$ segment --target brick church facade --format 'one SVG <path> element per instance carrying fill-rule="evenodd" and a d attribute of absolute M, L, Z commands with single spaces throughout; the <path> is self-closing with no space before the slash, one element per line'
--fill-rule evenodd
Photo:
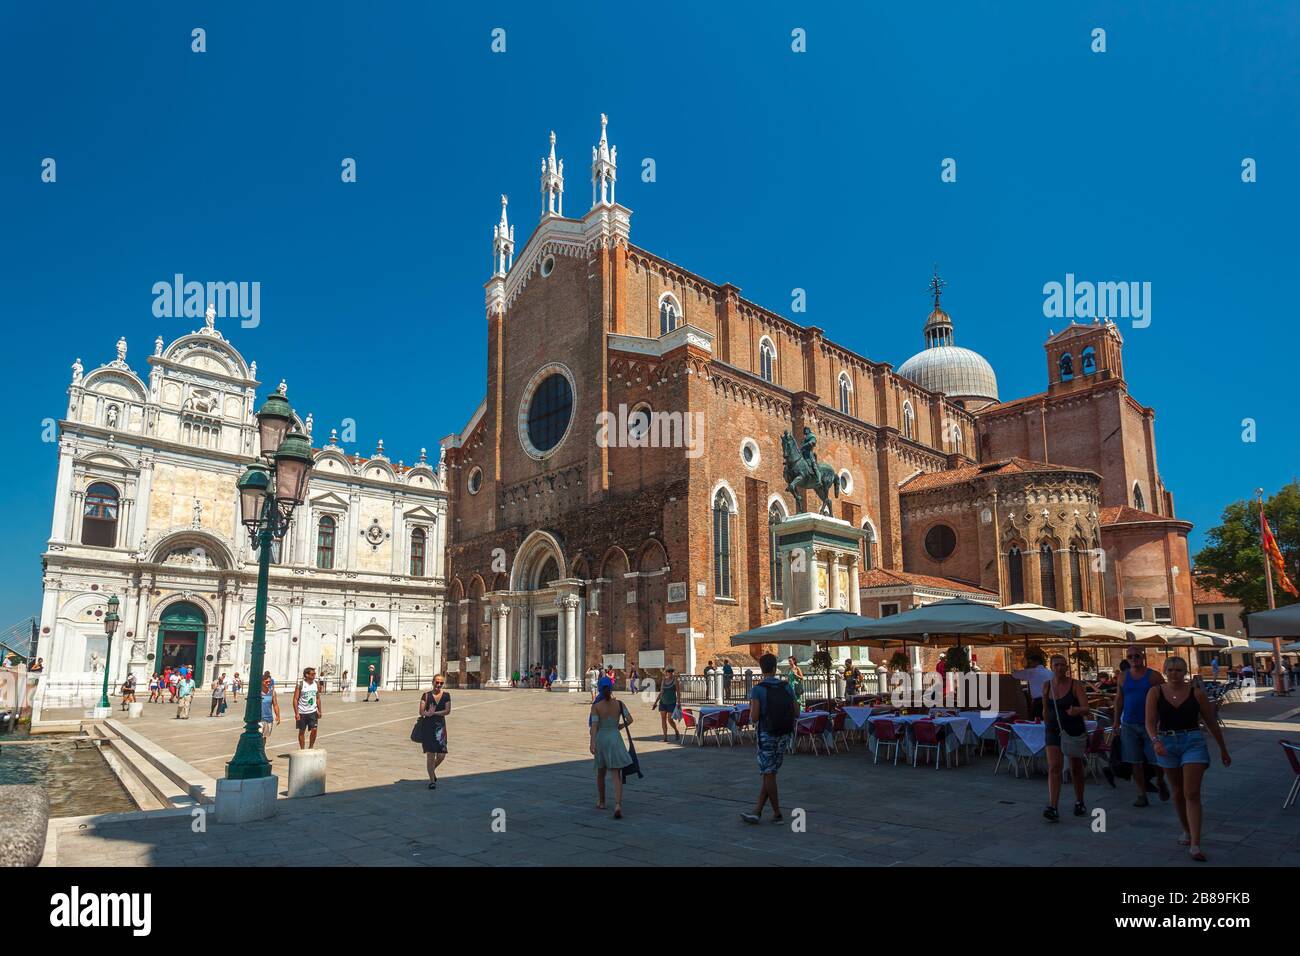
<path fill-rule="evenodd" d="M 535 664 L 556 665 L 562 683 L 575 687 L 593 662 L 657 673 L 667 666 L 698 674 L 707 658 L 748 659 L 729 645 L 730 634 L 784 617 L 781 569 L 774 564 L 772 524 L 819 504 L 786 492 L 781 434 L 816 433 L 815 455 L 840 473 L 833 514 L 865 531 L 860 588 L 862 613 L 879 614 L 887 592 L 895 605 L 944 593 L 980 593 L 1002 603 L 1042 600 L 1119 617 L 1138 608 L 1147 619 L 1166 608 L 1175 623 L 1192 624 L 1185 523 L 1178 521 L 1155 464 L 1152 412 L 1129 397 L 1122 372 L 1119 331 L 1110 323 L 1072 327 L 1047 340 L 1048 392 L 1013 402 L 999 402 L 993 370 L 976 353 L 957 347 L 936 279 L 923 352 L 895 370 L 744 298 L 736 285 L 711 282 L 631 242 L 631 211 L 616 202 L 617 158 L 603 119 L 599 144 L 592 149 L 592 206 L 577 219 L 564 214 L 564 166 L 552 149 L 541 165 L 542 216 L 517 255 L 504 197 L 494 240 L 492 275 L 486 283 L 488 357 L 484 399 L 465 428 L 442 441 L 452 519 L 448 535 L 446 669 L 458 685 L 500 686 Z"/>

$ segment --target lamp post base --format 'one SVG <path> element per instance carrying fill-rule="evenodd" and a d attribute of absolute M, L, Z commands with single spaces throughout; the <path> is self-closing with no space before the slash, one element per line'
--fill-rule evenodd
<path fill-rule="evenodd" d="M 275 814 L 278 788 L 278 777 L 267 776 L 251 779 L 218 779 L 214 811 L 216 824 L 237 824 L 266 819 Z"/>
<path fill-rule="evenodd" d="M 264 740 L 259 729 L 252 730 L 246 729 L 240 737 L 234 757 L 226 766 L 226 780 L 251 780 L 271 777 L 271 764 L 266 758 Z"/>

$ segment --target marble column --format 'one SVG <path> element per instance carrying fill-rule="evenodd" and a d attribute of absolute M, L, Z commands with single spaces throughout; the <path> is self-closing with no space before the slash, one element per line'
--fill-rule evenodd
<path fill-rule="evenodd" d="M 64 541 L 68 539 L 69 496 L 72 482 L 73 454 L 71 447 L 66 444 L 61 444 L 60 455 L 56 485 L 55 504 L 51 536 L 52 541 Z"/>
<path fill-rule="evenodd" d="M 490 677 L 486 682 L 486 686 L 493 687 L 498 686 L 499 682 L 498 624 L 498 619 L 494 613 L 489 619 L 490 631 L 490 648 L 491 668 Z"/>
<path fill-rule="evenodd" d="M 575 594 L 566 594 L 559 597 L 556 602 L 561 611 L 561 633 L 560 637 L 561 653 L 560 680 L 568 689 L 573 689 L 577 681 L 576 649 L 577 645 L 576 620 L 576 612 L 580 599 Z"/>
<path fill-rule="evenodd" d="M 855 557 L 850 559 L 849 574 L 849 586 L 850 590 L 848 608 L 853 614 L 861 614 L 860 593 L 859 560 Z"/>
<path fill-rule="evenodd" d="M 834 609 L 843 607 L 842 598 L 839 592 L 839 580 L 838 576 L 839 560 L 838 556 L 831 551 L 827 555 L 828 585 L 828 608 Z"/>
<path fill-rule="evenodd" d="M 816 553 L 812 547 L 808 547 L 805 551 L 806 574 L 805 580 L 807 605 L 803 610 L 810 611 L 818 610 L 817 568 L 816 561 Z"/>

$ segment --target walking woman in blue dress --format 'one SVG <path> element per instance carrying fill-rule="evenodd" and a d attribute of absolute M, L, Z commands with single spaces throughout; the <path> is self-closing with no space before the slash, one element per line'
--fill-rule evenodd
<path fill-rule="evenodd" d="M 608 772 L 613 774 L 615 802 L 614 819 L 622 819 L 621 802 L 623 787 L 622 768 L 632 764 L 632 759 L 623 742 L 622 731 L 633 722 L 630 714 L 622 703 L 613 697 L 613 681 L 603 676 L 598 683 L 598 695 L 591 708 L 590 729 L 590 752 L 594 757 L 598 798 L 597 809 L 604 810 L 606 801 L 605 777 Z"/>

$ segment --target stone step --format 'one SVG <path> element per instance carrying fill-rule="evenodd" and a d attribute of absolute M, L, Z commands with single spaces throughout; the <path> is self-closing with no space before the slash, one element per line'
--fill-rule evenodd
<path fill-rule="evenodd" d="M 201 772 L 163 748 L 128 727 L 120 721 L 110 718 L 104 722 L 106 727 L 146 762 L 167 778 L 193 801 L 202 804 L 210 804 L 215 800 L 216 780 Z"/>

